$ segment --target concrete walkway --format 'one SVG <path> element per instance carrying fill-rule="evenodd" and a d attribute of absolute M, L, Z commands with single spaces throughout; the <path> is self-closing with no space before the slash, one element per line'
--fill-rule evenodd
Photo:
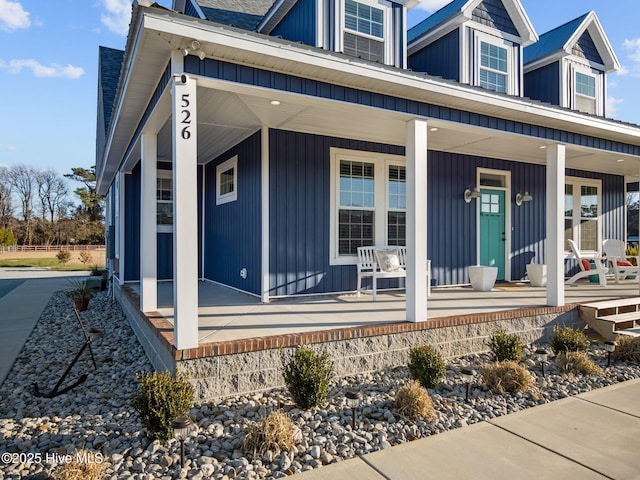
<path fill-rule="evenodd" d="M 70 289 L 69 279 L 88 275 L 81 272 L 64 272 L 27 268 L 0 268 L 0 386 L 4 380 L 51 297 L 56 291 Z M 56 331 L 50 334 L 55 335 Z"/>
<path fill-rule="evenodd" d="M 538 480 L 577 479 L 606 479 L 625 480 L 640 479 L 640 456 L 638 452 L 638 437 L 640 433 L 640 380 L 633 380 L 502 417 L 397 446 L 360 457 L 296 475 L 299 480 L 329 479 L 334 480 L 400 480 L 436 478 L 440 480 L 481 479 L 493 480 L 532 479 Z"/>

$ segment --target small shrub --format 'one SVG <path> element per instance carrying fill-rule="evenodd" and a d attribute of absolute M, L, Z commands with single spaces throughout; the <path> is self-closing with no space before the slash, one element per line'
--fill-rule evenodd
<path fill-rule="evenodd" d="M 102 461 L 104 457 L 97 457 L 94 453 L 84 450 L 76 451 L 71 455 L 71 461 L 61 463 L 55 473 L 56 480 L 98 480 L 104 477 L 105 470 L 107 465 Z"/>
<path fill-rule="evenodd" d="M 140 390 L 133 399 L 132 405 L 140 415 L 142 423 L 147 431 L 147 436 L 153 440 L 158 439 L 163 444 L 173 436 L 172 424 L 175 419 L 181 416 L 187 415 L 193 404 L 193 388 L 186 378 L 178 371 L 174 377 L 168 372 L 146 374 L 142 371 L 136 375 L 140 385 Z"/>
<path fill-rule="evenodd" d="M 602 376 L 603 372 L 602 368 L 589 358 L 587 353 L 582 351 L 576 352 L 567 352 L 558 356 L 558 361 L 563 370 L 576 374 L 589 375 Z"/>
<path fill-rule="evenodd" d="M 640 362 L 640 337 L 635 337 L 620 335 L 617 339 L 618 344 L 615 351 L 612 354 L 612 358 L 617 361 Z"/>
<path fill-rule="evenodd" d="M 290 451 L 295 444 L 295 427 L 291 419 L 285 412 L 279 411 L 275 411 L 270 414 L 259 421 L 249 426 L 244 441 L 244 447 L 247 452 L 253 452 L 261 457 L 268 451 L 273 451 L 277 453 L 281 451 Z"/>
<path fill-rule="evenodd" d="M 523 357 L 523 349 L 520 337 L 516 334 L 507 334 L 504 330 L 500 329 L 493 334 L 490 338 L 488 344 L 491 351 L 493 361 L 498 362 L 508 360 L 516 362 L 520 362 Z"/>
<path fill-rule="evenodd" d="M 426 389 L 421 386 L 419 382 L 414 380 L 410 383 L 401 387 L 396 394 L 394 405 L 399 414 L 410 419 L 415 420 L 421 419 L 427 421 L 436 418 L 436 413 L 433 402 Z"/>
<path fill-rule="evenodd" d="M 535 381 L 531 374 L 523 367 L 517 363 L 512 361 L 499 362 L 483 367 L 481 374 L 483 382 L 492 393 L 503 395 L 508 393 L 523 392 L 527 392 L 537 396 L 537 391 L 535 387 Z"/>
<path fill-rule="evenodd" d="M 59 262 L 63 265 L 65 265 L 69 262 L 71 258 L 71 254 L 68 250 L 62 249 L 57 253 L 56 257 Z"/>
<path fill-rule="evenodd" d="M 426 344 L 422 344 L 411 347 L 410 352 L 410 360 L 408 366 L 411 377 L 419 382 L 425 388 L 434 388 L 441 383 L 445 375 L 445 363 L 440 354 L 432 347 Z"/>
<path fill-rule="evenodd" d="M 587 351 L 590 343 L 588 337 L 584 332 L 568 327 L 560 327 L 554 326 L 551 342 L 551 347 L 556 354 L 578 351 Z"/>
<path fill-rule="evenodd" d="M 91 253 L 85 250 L 84 250 L 80 252 L 79 257 L 80 262 L 84 265 L 87 265 L 93 261 L 93 257 Z"/>
<path fill-rule="evenodd" d="M 290 358 L 282 357 L 284 381 L 296 405 L 304 409 L 313 408 L 325 402 L 328 396 L 330 384 L 334 374 L 334 366 L 327 353 L 314 350 L 306 346 L 300 346 Z"/>
<path fill-rule="evenodd" d="M 637 263 L 637 258 L 634 258 L 640 255 L 639 254 L 639 246 L 637 245 L 633 246 L 631 245 L 627 245 L 625 254 L 627 254 L 625 255 L 632 258 L 627 259 L 635 266 Z"/>
<path fill-rule="evenodd" d="M 10 231 L 6 229 L 2 228 L 0 228 L 0 246 L 9 247 L 9 246 L 13 246 L 15 243 L 15 238 L 14 234 Z"/>

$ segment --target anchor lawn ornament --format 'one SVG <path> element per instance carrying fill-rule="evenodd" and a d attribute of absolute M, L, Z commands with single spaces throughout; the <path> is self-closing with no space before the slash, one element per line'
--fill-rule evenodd
<path fill-rule="evenodd" d="M 77 362 L 86 348 L 88 347 L 93 365 L 95 370 L 97 370 L 96 362 L 91 347 L 92 337 L 87 334 L 77 309 L 74 306 L 74 312 L 84 336 L 85 342 L 78 353 L 77 353 L 52 390 L 48 393 L 42 392 L 36 383 L 33 384 L 34 392 L 36 396 L 47 398 L 52 398 L 65 393 L 87 380 L 87 374 L 82 374 L 77 381 L 63 388 L 60 388 L 65 379 L 68 375 L 73 367 Z"/>

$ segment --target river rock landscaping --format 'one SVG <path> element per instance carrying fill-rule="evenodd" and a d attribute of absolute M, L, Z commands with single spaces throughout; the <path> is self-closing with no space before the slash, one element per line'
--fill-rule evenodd
<path fill-rule="evenodd" d="M 51 399 L 34 395 L 34 383 L 44 394 L 51 391 L 85 340 L 72 308 L 72 301 L 66 293 L 60 292 L 53 296 L 0 390 L 0 479 L 54 479 L 63 464 L 76 457 L 76 452 L 83 450 L 82 461 L 102 464 L 104 479 L 168 479 L 183 478 L 246 479 L 279 478 L 474 423 L 619 382 L 640 377 L 640 366 L 619 361 L 607 368 L 607 357 L 601 345 L 593 343 L 589 354 L 604 370 L 604 376 L 567 375 L 552 359 L 546 367 L 546 376 L 542 377 L 532 346 L 526 347 L 524 365 L 538 382 L 537 392 L 494 395 L 481 386 L 480 366 L 491 362 L 488 353 L 447 360 L 445 381 L 436 389 L 428 389 L 438 415 L 431 421 L 415 421 L 401 417 L 393 407 L 395 392 L 409 380 L 408 367 L 399 367 L 334 381 L 328 404 L 308 411 L 297 408 L 286 390 L 280 389 L 195 405 L 190 413 L 199 430 L 186 441 L 186 465 L 181 469 L 179 443 L 173 439 L 163 446 L 148 439 L 131 401 L 138 388 L 135 373 L 152 369 L 118 305 L 104 291 L 94 296 L 87 311 L 80 314 L 87 333 L 93 337 L 92 348 L 98 367 L 94 369 L 88 349 L 84 351 L 60 389 L 76 381 L 82 373 L 88 378 L 68 392 Z M 278 408 L 287 412 L 295 426 L 296 444 L 290 451 L 255 454 L 244 447 L 244 439 L 249 426 Z M 346 404 L 345 391 L 355 386 L 362 392 L 362 401 L 356 412 L 356 429 L 352 428 L 352 409 Z M 475 370 L 469 402 L 465 401 L 466 386 L 459 373 L 466 366 Z"/>

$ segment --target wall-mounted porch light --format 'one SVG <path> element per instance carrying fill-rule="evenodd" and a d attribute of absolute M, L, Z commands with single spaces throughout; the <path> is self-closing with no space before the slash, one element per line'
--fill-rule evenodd
<path fill-rule="evenodd" d="M 521 206 L 523 202 L 527 202 L 532 201 L 532 197 L 526 190 L 524 194 L 524 195 L 518 192 L 515 197 L 515 202 L 517 206 Z"/>
<path fill-rule="evenodd" d="M 470 203 L 472 199 L 475 199 L 480 197 L 480 192 L 478 188 L 476 186 L 472 191 L 470 185 L 464 192 L 464 199 L 466 203 Z"/>

